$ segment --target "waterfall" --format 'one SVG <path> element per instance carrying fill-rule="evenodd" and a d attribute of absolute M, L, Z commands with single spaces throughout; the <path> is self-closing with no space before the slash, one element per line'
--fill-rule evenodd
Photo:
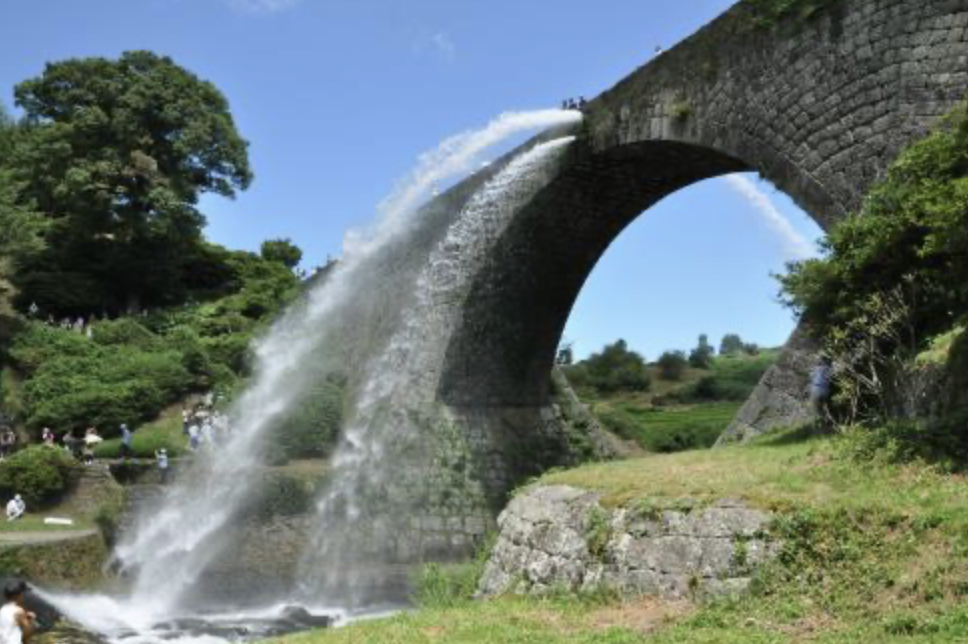
<path fill-rule="evenodd" d="M 191 613 L 192 607 L 185 605 L 185 596 L 231 541 L 234 518 L 256 487 L 268 433 L 304 390 L 304 362 L 324 341 L 346 303 L 366 290 L 372 268 L 390 248 L 405 242 L 408 231 L 418 225 L 428 210 L 422 206 L 438 187 L 480 167 L 486 151 L 514 136 L 530 130 L 576 124 L 581 118 L 577 112 L 549 110 L 503 114 L 482 129 L 457 135 L 421 157 L 415 169 L 378 207 L 378 215 L 373 226 L 346 234 L 343 257 L 322 281 L 283 314 L 254 346 L 254 368 L 250 383 L 228 412 L 233 431 L 217 451 L 199 453 L 187 471 L 180 474 L 159 505 L 144 513 L 115 550 L 116 565 L 132 580 L 128 597 L 47 597 L 81 622 L 103 632 L 109 624 L 137 631 L 160 621 Z M 356 504 L 357 481 L 364 466 L 383 462 L 380 435 L 364 436 L 378 404 L 390 404 L 394 383 L 384 382 L 377 372 L 412 352 L 403 346 L 410 331 L 400 331 L 367 373 L 350 427 L 336 457 L 337 477 L 347 476 L 321 501 L 320 514 L 324 522 L 332 518 L 336 498 Z M 525 166 L 557 146 L 539 146 L 497 175 L 512 183 L 508 171 L 526 172 Z M 480 212 L 502 192 L 496 178 L 474 200 Z M 419 320 L 406 315 L 407 329 L 419 324 Z M 473 206 L 460 219 L 472 216 Z M 83 604 L 85 611 L 69 610 Z"/>
<path fill-rule="evenodd" d="M 384 351 L 371 360 L 342 441 L 332 459 L 333 483 L 318 504 L 312 544 L 302 565 L 301 593 L 308 599 L 330 604 L 357 606 L 378 601 L 387 581 L 387 570 L 398 556 L 402 537 L 415 514 L 427 510 L 407 491 L 433 468 L 421 427 L 412 418 L 432 392 L 421 391 L 421 377 L 434 373 L 441 332 L 449 327 L 439 319 L 448 315 L 448 307 L 463 286 L 471 266 L 482 257 L 492 238 L 549 178 L 544 172 L 574 137 L 565 137 L 539 144 L 515 158 L 477 192 L 459 214 L 417 278 L 400 323 Z"/>

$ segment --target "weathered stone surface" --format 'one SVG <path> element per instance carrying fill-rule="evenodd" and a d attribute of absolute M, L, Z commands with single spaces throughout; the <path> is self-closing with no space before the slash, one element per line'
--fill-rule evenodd
<path fill-rule="evenodd" d="M 590 103 L 584 133 L 559 175 L 509 222 L 470 286 L 457 329 L 451 334 L 439 390 L 440 399 L 456 407 L 540 406 L 546 404 L 548 373 L 561 332 L 580 289 L 601 255 L 627 224 L 665 196 L 698 181 L 730 172 L 753 169 L 787 193 L 824 228 L 857 209 L 873 181 L 883 176 L 900 149 L 923 135 L 968 94 L 968 39 L 961 24 L 968 18 L 968 1 L 926 2 L 919 0 L 842 0 L 810 20 L 794 19 L 771 30 L 750 28 L 750 3 L 741 3 L 686 41 L 658 57 Z M 747 437 L 766 428 L 810 418 L 803 394 L 809 352 L 796 345 L 769 374 L 729 434 Z"/>
<path fill-rule="evenodd" d="M 817 363 L 817 348 L 815 342 L 801 328 L 791 337 L 776 363 L 764 375 L 758 386 L 719 439 L 717 445 L 746 441 L 777 428 L 797 426 L 812 421 L 814 413 L 810 406 L 808 396 L 809 373 Z"/>
<path fill-rule="evenodd" d="M 446 523 L 423 522 L 400 529 L 395 558 L 415 560 L 468 553 L 516 483 L 550 466 L 568 464 L 572 457 L 564 407 L 555 405 L 550 374 L 561 333 L 582 286 L 604 252 L 628 224 L 666 196 L 702 180 L 737 171 L 756 171 L 793 198 L 824 228 L 857 209 L 872 183 L 881 177 L 901 149 L 923 135 L 968 94 L 968 0 L 840 0 L 807 20 L 797 16 L 772 28 L 753 28 L 749 2 L 742 2 L 688 40 L 660 55 L 593 101 L 567 153 L 535 176 L 529 197 L 492 206 L 456 244 L 446 241 L 473 193 L 503 168 L 508 159 L 491 165 L 429 203 L 394 245 L 376 258 L 358 297 L 347 303 L 333 342 L 321 342 L 340 354 L 326 359 L 342 365 L 365 365 L 402 328 L 411 285 L 419 275 L 429 279 L 423 307 L 431 310 L 412 338 L 421 351 L 399 369 L 406 370 L 401 405 L 413 411 L 422 428 L 414 444 L 393 446 L 395 453 L 420 455 L 393 474 L 426 515 Z M 794 342 L 776 367 L 770 370 L 728 434 L 742 440 L 763 430 L 810 418 L 804 402 L 806 375 L 812 361 L 809 347 Z M 464 519 L 465 532 L 454 535 L 453 518 Z M 659 583 L 643 571 L 637 584 Z M 550 132 L 529 145 L 570 132 Z M 671 576 L 660 580 L 671 588 L 681 587 Z M 350 386 L 363 376 L 349 373 Z"/>
<path fill-rule="evenodd" d="M 500 534 L 480 583 L 479 594 L 485 597 L 509 592 L 538 594 L 553 591 L 587 591 L 610 589 L 629 595 L 642 594 L 674 598 L 703 598 L 742 591 L 749 584 L 751 572 L 774 555 L 778 547 L 769 537 L 767 529 L 772 515 L 746 507 L 742 502 L 725 500 L 706 508 L 637 511 L 632 509 L 604 510 L 593 493 L 566 486 L 540 486 L 513 500 L 499 518 Z"/>

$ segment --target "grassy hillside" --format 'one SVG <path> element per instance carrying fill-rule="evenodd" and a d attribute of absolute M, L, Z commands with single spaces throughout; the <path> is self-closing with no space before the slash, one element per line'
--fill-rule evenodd
<path fill-rule="evenodd" d="M 757 355 L 739 354 L 720 356 L 713 359 L 709 369 L 686 368 L 679 380 L 662 379 L 661 369 L 655 364 L 649 365 L 650 389 L 642 392 L 621 391 L 605 394 L 590 386 L 576 386 L 577 393 L 609 430 L 625 439 L 634 441 L 649 452 L 672 452 L 711 446 L 731 421 L 767 369 L 774 363 L 779 354 L 779 349 L 761 350 Z"/>
<path fill-rule="evenodd" d="M 228 276 L 218 292 L 184 305 L 111 320 L 90 320 L 83 333 L 38 321 L 21 320 L 17 332 L 0 349 L 0 405 L 37 439 L 43 426 L 52 428 L 58 435 L 68 430 L 79 431 L 96 425 L 104 436 L 116 435 L 121 422 L 133 427 L 156 418 L 164 409 L 191 393 L 231 387 L 247 373 L 250 341 L 299 290 L 299 279 L 285 266 L 251 253 L 226 253 Z"/>
<path fill-rule="evenodd" d="M 822 644 L 885 643 L 951 643 L 968 641 L 968 482 L 963 475 L 943 473 L 926 463 L 890 464 L 863 447 L 864 439 L 854 434 L 838 438 L 814 438 L 788 433 L 744 447 L 650 456 L 635 460 L 588 466 L 547 476 L 540 483 L 570 484 L 599 491 L 608 505 L 673 505 L 685 498 L 702 501 L 731 496 L 779 513 L 772 530 L 784 541 L 780 557 L 757 574 L 750 594 L 701 606 L 638 601 L 623 602 L 605 597 L 531 599 L 510 597 L 479 603 L 453 593 L 447 603 L 340 630 L 306 634 L 284 639 L 294 644 L 405 643 L 501 643 L 505 642 L 625 644 L 640 642 L 660 644 L 817 642 Z"/>

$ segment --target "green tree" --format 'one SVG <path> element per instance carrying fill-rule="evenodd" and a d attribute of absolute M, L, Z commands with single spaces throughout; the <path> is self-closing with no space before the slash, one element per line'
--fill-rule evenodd
<path fill-rule="evenodd" d="M 708 369 L 711 365 L 715 350 L 709 342 L 707 334 L 700 334 L 697 346 L 690 352 L 689 359 L 690 366 L 699 369 Z"/>
<path fill-rule="evenodd" d="M 737 334 L 733 333 L 729 333 L 724 336 L 720 344 L 720 348 L 719 353 L 722 355 L 729 355 L 743 352 L 746 346 L 741 337 Z"/>
<path fill-rule="evenodd" d="M 556 358 L 556 364 L 562 366 L 571 366 L 574 362 L 574 353 L 573 344 L 570 342 L 562 342 L 559 347 Z"/>
<path fill-rule="evenodd" d="M 613 393 L 619 391 L 647 391 L 651 384 L 644 358 L 636 352 L 628 349 L 627 343 L 622 339 L 610 345 L 606 345 L 600 353 L 594 353 L 585 360 L 567 369 L 566 373 L 576 386 L 592 387 L 603 393 Z"/>
<path fill-rule="evenodd" d="M 74 59 L 48 65 L 41 77 L 20 83 L 15 90 L 16 103 L 25 111 L 24 135 L 17 138 L 9 165 L 24 186 L 24 194 L 52 223 L 47 252 L 24 269 L 21 281 L 27 299 L 48 295 L 48 308 L 58 309 L 57 295 L 66 295 L 77 306 L 137 309 L 141 303 L 161 303 L 177 299 L 185 271 L 181 261 L 199 242 L 204 219 L 196 207 L 201 194 L 209 192 L 229 197 L 248 187 L 252 179 L 245 140 L 238 134 L 225 97 L 212 85 L 175 64 L 171 59 L 143 51 L 125 53 L 117 61 L 100 58 Z"/>
<path fill-rule="evenodd" d="M 957 109 L 937 131 L 905 150 L 892 165 L 885 179 L 873 188 L 859 213 L 842 221 L 829 234 L 824 242 L 825 257 L 793 264 L 781 280 L 786 300 L 819 336 L 838 326 L 849 325 L 864 314 L 863 307 L 870 298 L 904 285 L 912 310 L 912 324 L 923 338 L 947 331 L 959 317 L 968 314 L 968 185 L 968 106 Z"/>
<path fill-rule="evenodd" d="M 294 270 L 299 264 L 303 256 L 303 252 L 299 247 L 292 243 L 289 238 L 264 241 L 261 246 L 261 255 L 265 260 L 281 263 L 291 270 Z"/>
<path fill-rule="evenodd" d="M 672 381 L 676 381 L 681 380 L 688 363 L 684 352 L 680 351 L 666 351 L 660 357 L 658 361 L 658 365 L 660 369 L 660 376 L 663 380 Z"/>
<path fill-rule="evenodd" d="M 0 167 L 4 166 L 9 159 L 13 147 L 16 130 L 16 125 L 14 121 L 3 104 L 0 102 Z"/>

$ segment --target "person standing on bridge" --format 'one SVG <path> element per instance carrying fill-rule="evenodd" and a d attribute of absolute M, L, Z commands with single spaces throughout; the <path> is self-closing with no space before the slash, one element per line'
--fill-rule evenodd
<path fill-rule="evenodd" d="M 4 592 L 6 602 L 0 610 L 0 644 L 24 644 L 30 641 L 36 629 L 36 616 L 33 612 L 27 611 L 24 606 L 25 594 L 29 591 L 29 587 L 22 581 L 12 582 L 5 587 Z"/>

